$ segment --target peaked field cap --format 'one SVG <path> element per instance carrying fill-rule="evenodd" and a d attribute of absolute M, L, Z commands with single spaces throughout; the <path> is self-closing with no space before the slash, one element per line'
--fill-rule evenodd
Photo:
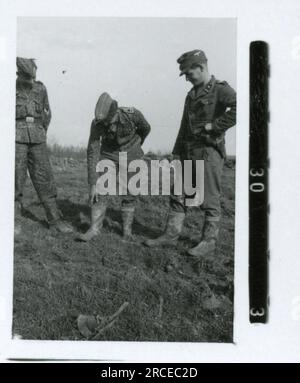
<path fill-rule="evenodd" d="M 28 59 L 28 58 L 17 57 L 17 59 L 16 61 L 18 73 L 24 75 L 28 77 L 33 78 L 35 77 L 34 70 L 35 69 L 37 69 L 37 66 L 33 58 Z"/>
<path fill-rule="evenodd" d="M 179 65 L 180 72 L 180 76 L 186 73 L 186 71 L 192 67 L 194 65 L 198 65 L 202 64 L 207 63 L 207 58 L 204 52 L 204 51 L 198 49 L 196 50 L 190 51 L 183 54 L 176 60 Z"/>
<path fill-rule="evenodd" d="M 95 109 L 95 119 L 98 120 L 103 120 L 108 116 L 110 108 L 114 100 L 111 97 L 108 93 L 105 92 L 101 94 L 97 102 Z"/>

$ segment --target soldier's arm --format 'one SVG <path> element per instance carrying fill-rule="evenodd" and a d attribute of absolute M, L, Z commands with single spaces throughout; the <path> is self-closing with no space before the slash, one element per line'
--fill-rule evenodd
<path fill-rule="evenodd" d="M 45 129 L 47 130 L 51 120 L 51 111 L 48 96 L 46 87 L 43 84 L 43 124 Z"/>
<path fill-rule="evenodd" d="M 99 126 L 95 124 L 93 119 L 91 126 L 90 133 L 87 150 L 87 163 L 88 177 L 88 181 L 89 185 L 95 185 L 97 180 L 96 167 L 97 164 L 99 160 L 100 148 L 100 144 L 101 130 Z"/>
<path fill-rule="evenodd" d="M 225 112 L 218 118 L 214 121 L 213 126 L 213 130 L 219 132 L 217 133 L 222 133 L 236 124 L 236 93 L 234 89 L 229 86 L 225 81 L 224 83 L 220 84 L 218 97 L 218 101 L 226 108 Z"/>
<path fill-rule="evenodd" d="M 147 121 L 143 115 L 139 110 L 135 109 L 134 110 L 134 121 L 137 128 L 136 132 L 141 138 L 141 144 L 143 144 L 143 143 L 150 132 L 151 128 L 149 123 Z"/>
<path fill-rule="evenodd" d="M 182 151 L 183 147 L 183 141 L 186 127 L 187 123 L 187 118 L 186 105 L 186 101 L 185 104 L 182 118 L 179 131 L 176 139 L 174 147 L 172 151 L 172 154 L 175 155 L 180 155 Z"/>

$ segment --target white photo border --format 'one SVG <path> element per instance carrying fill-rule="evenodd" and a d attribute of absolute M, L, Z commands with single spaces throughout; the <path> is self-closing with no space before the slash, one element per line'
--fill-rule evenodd
<path fill-rule="evenodd" d="M 299 134 L 298 116 L 300 52 L 299 46 L 300 36 L 299 18 L 300 4 L 297 0 L 240 1 L 236 0 L 219 1 L 187 0 L 183 1 L 145 0 L 116 0 L 112 1 L 96 0 L 54 0 L 50 2 L 34 0 L 16 0 L 2 4 L 0 28 L 0 74 L 1 78 L 0 101 L 1 109 L 0 118 L 2 134 L 0 144 L 2 186 L 1 190 L 0 239 L 1 246 L 0 269 L 0 359 L 62 359 L 139 362 L 271 362 L 300 361 L 300 281 L 299 274 L 300 258 L 297 232 L 300 225 L 297 175 L 296 168 L 300 161 L 300 151 L 296 146 Z M 237 18 L 237 84 L 238 106 L 236 137 L 236 154 L 237 158 L 236 177 L 235 259 L 234 338 L 234 344 L 198 343 L 123 342 L 51 341 L 11 340 L 13 277 L 13 220 L 14 168 L 14 129 L 8 129 L 14 125 L 16 33 L 17 18 L 26 16 L 81 17 L 220 17 Z M 271 220 L 270 231 L 270 290 L 271 302 L 269 323 L 265 325 L 250 325 L 248 317 L 248 143 L 249 119 L 249 45 L 252 40 L 264 40 L 269 43 L 271 67 L 270 103 L 271 116 L 270 131 L 271 172 L 270 181 Z"/>

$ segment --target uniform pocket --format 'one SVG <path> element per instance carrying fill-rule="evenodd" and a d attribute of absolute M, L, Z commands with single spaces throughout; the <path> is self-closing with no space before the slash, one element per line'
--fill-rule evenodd
<path fill-rule="evenodd" d="M 209 122 L 213 119 L 214 111 L 214 105 L 213 101 L 209 100 L 206 100 L 204 103 L 202 111 L 203 115 L 208 122 Z"/>
<path fill-rule="evenodd" d="M 21 103 L 16 103 L 16 118 L 25 118 L 27 114 L 27 109 L 25 105 Z"/>
<path fill-rule="evenodd" d="M 39 101 L 35 100 L 34 101 L 35 107 L 35 111 L 39 114 L 43 113 L 42 112 L 42 107 Z"/>
<path fill-rule="evenodd" d="M 204 126 L 206 122 L 211 122 L 213 118 L 214 112 L 214 103 L 211 101 L 207 100 L 207 101 L 198 102 L 196 106 L 195 105 L 194 110 L 189 113 L 189 118 L 192 126 L 196 128 L 201 128 L 201 125 Z"/>
<path fill-rule="evenodd" d="M 201 119 L 196 118 L 192 118 L 194 119 L 191 119 L 191 129 L 193 134 L 196 135 L 201 135 L 199 134 L 203 133 L 206 121 Z"/>
<path fill-rule="evenodd" d="M 43 126 L 41 125 L 39 125 L 34 128 L 30 130 L 30 136 L 32 141 L 35 142 L 42 142 L 46 141 L 46 132 Z"/>
<path fill-rule="evenodd" d="M 26 98 L 18 94 L 18 92 L 17 91 L 16 98 L 16 118 L 25 118 L 27 115 Z"/>

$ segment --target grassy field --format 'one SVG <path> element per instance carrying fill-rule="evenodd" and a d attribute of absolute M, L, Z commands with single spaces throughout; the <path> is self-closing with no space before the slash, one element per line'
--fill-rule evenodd
<path fill-rule="evenodd" d="M 15 240 L 14 265 L 14 296 L 13 333 L 20 335 L 23 339 L 76 340 L 84 339 L 78 330 L 76 320 L 78 314 L 97 314 L 104 317 L 111 316 L 125 301 L 130 303 L 114 324 L 101 335 L 101 340 L 128 341 L 150 341 L 231 342 L 233 326 L 234 213 L 235 161 L 231 161 L 224 167 L 221 230 L 216 254 L 205 258 L 199 263 L 192 262 L 185 254 L 187 248 L 196 243 L 203 220 L 202 214 L 198 208 L 192 208 L 187 214 L 184 231 L 177 246 L 152 249 L 144 247 L 140 242 L 143 238 L 158 235 L 164 228 L 168 206 L 168 198 L 163 196 L 138 197 L 134 227 L 135 243 L 124 242 L 120 234 L 120 207 L 114 202 L 109 208 L 102 235 L 87 244 L 75 241 L 75 234 L 63 236 L 47 228 L 44 212 L 28 179 L 26 185 L 24 203 L 23 231 Z M 67 221 L 72 224 L 76 231 L 85 231 L 89 225 L 89 209 L 87 205 L 87 190 L 86 169 L 84 163 L 53 165 L 58 188 L 59 205 Z"/>

